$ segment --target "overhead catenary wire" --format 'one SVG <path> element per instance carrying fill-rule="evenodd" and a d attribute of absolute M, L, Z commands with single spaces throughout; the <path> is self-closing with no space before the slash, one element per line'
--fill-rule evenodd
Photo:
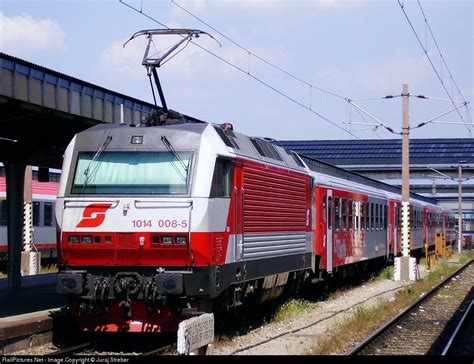
<path fill-rule="evenodd" d="M 225 59 L 217 54 L 206 48 L 191 40 L 194 45 L 228 65 L 250 77 L 261 84 L 269 88 L 283 97 L 291 101 L 299 106 L 304 108 L 332 125 L 349 134 L 355 138 L 360 139 L 359 137 L 347 129 L 344 128 L 336 122 L 333 121 L 324 115 L 305 105 L 301 102 L 272 86 L 266 82 L 252 74 L 240 67 Z M 138 9 L 123 0 L 119 0 L 120 3 L 133 10 L 141 14 L 149 19 L 166 28 L 170 30 L 170 27 L 142 11 L 144 9 Z M 346 100 L 346 98 L 342 96 L 338 95 L 338 97 L 341 97 Z"/>
<path fill-rule="evenodd" d="M 294 79 L 306 85 L 319 91 L 333 96 L 342 99 L 346 99 L 346 97 L 342 95 L 336 93 L 322 88 L 314 85 L 304 80 L 299 77 L 294 75 L 280 67 L 258 55 L 253 52 L 244 46 L 238 43 L 211 25 L 207 22 L 192 13 L 174 0 L 171 0 L 172 3 L 194 18 L 214 31 L 233 44 L 250 55 L 254 57 L 277 70 Z"/>
<path fill-rule="evenodd" d="M 416 0 L 422 13 L 424 18 L 425 23 L 433 39 L 435 45 L 439 53 L 441 59 L 446 68 L 454 86 L 464 102 L 466 102 L 466 100 L 461 91 L 452 74 L 442 53 L 437 42 L 433 32 L 425 14 L 424 10 L 420 2 L 420 0 Z"/>
<path fill-rule="evenodd" d="M 398 3 L 405 16 L 417 40 L 424 52 L 426 57 L 427 57 L 430 64 L 442 86 L 454 106 L 454 101 L 446 87 L 441 75 L 440 75 L 433 62 L 433 61 L 429 55 L 427 48 L 423 44 L 410 19 L 406 11 L 405 12 L 405 7 L 403 3 L 399 0 Z M 471 136 L 472 136 L 471 131 L 459 110 L 456 110 L 459 116 L 464 123 Z M 448 71 L 452 78 L 452 75 L 448 69 Z M 421 4 L 418 2 L 421 9 Z M 469 109 L 466 107 L 467 111 Z M 427 21 L 425 16 L 426 23 Z M 445 62 L 443 58 L 442 56 L 443 61 Z M 432 34 L 434 39 L 434 35 Z M 424 16 L 424 11 L 423 14 Z M 430 30 L 431 32 L 431 27 Z"/>
<path fill-rule="evenodd" d="M 194 14 L 183 6 L 178 4 L 176 0 L 170 0 L 172 4 L 173 4 L 185 12 L 192 17 L 211 29 L 248 54 L 248 68 L 247 72 L 250 76 L 250 56 L 253 56 L 259 60 L 309 87 L 310 94 L 309 101 L 309 109 L 312 109 L 312 88 L 339 98 L 344 99 L 350 104 L 354 106 L 353 101 L 364 101 L 382 99 L 389 99 L 404 96 L 402 95 L 389 95 L 381 97 L 354 99 L 350 99 L 346 97 L 313 85 L 310 83 L 296 76 L 267 60 L 257 55 L 246 47 L 240 44 L 229 37 L 201 18 Z M 463 96 L 452 75 L 443 57 L 427 19 L 421 6 L 420 0 L 417 0 L 427 25 L 440 54 L 441 58 L 463 101 L 454 101 L 445 87 L 449 100 L 439 98 L 429 97 L 422 95 L 408 95 L 411 97 L 416 97 L 422 99 L 443 101 L 452 103 L 461 118 L 466 126 L 471 125 L 471 122 L 466 123 L 455 104 L 456 103 L 467 105 L 468 103 Z M 379 126 L 383 126 L 389 131 L 393 133 L 393 129 L 384 124 L 378 120 Z M 433 119 L 427 122 L 419 124 L 417 127 L 422 126 L 432 121 Z M 361 110 L 356 108 L 358 112 L 362 116 Z M 425 52 L 429 58 L 426 50 L 427 46 L 425 46 Z M 470 115 L 468 111 L 468 116 L 470 120 Z M 373 128 L 374 133 L 377 128 Z M 361 131 L 352 129 L 351 131 Z M 469 133 L 471 129 L 468 127 Z M 379 138 L 381 137 L 377 134 L 376 134 Z M 442 79 L 439 80 L 443 83 Z M 348 123 L 344 124 L 352 124 Z"/>

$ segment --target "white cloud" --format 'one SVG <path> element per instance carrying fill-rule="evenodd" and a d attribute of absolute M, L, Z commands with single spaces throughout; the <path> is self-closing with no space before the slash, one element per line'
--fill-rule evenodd
<path fill-rule="evenodd" d="M 66 34 L 59 24 L 49 19 L 34 19 L 30 14 L 25 14 L 9 17 L 0 12 L 1 35 L 0 38 L 0 48 L 5 52 L 17 55 L 24 55 L 54 49 L 65 49 L 65 44 Z"/>
<path fill-rule="evenodd" d="M 98 57 L 97 64 L 99 70 L 108 80 L 134 80 L 143 79 L 146 74 L 144 68 L 141 64 L 146 45 L 146 39 L 143 37 L 139 37 L 129 42 L 124 48 L 123 45 L 128 39 L 122 39 L 114 41 L 104 48 Z"/>

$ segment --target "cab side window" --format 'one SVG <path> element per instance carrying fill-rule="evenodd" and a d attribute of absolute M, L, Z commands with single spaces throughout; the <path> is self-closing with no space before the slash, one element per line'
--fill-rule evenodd
<path fill-rule="evenodd" d="M 212 183 L 210 195 L 211 198 L 220 197 L 226 198 L 230 197 L 232 187 L 233 175 L 233 166 L 231 161 L 229 160 L 218 158 L 216 161 Z"/>

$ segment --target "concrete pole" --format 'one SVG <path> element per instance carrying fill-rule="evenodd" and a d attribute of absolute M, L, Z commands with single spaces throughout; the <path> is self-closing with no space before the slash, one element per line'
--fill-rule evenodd
<path fill-rule="evenodd" d="M 403 84 L 402 95 L 402 173 L 402 254 L 405 258 L 410 256 L 410 248 L 409 221 L 410 211 L 409 198 L 410 194 L 409 183 L 409 167 L 410 163 L 409 158 L 409 107 L 408 98 L 409 96 L 407 84 Z"/>
<path fill-rule="evenodd" d="M 41 254 L 36 251 L 32 251 L 34 246 L 33 235 L 33 199 L 32 186 L 33 182 L 32 173 L 32 166 L 27 166 L 25 170 L 24 185 L 24 199 L 23 244 L 23 251 L 21 254 L 21 274 L 22 276 L 39 274 Z"/>
<path fill-rule="evenodd" d="M 458 251 L 460 255 L 462 252 L 463 230 L 462 221 L 463 221 L 462 216 L 462 166 L 460 163 L 458 166 L 458 220 Z"/>
<path fill-rule="evenodd" d="M 32 240 L 33 229 L 32 218 L 32 200 L 33 202 L 32 193 L 32 166 L 27 165 L 25 169 L 24 192 L 24 213 L 23 236 L 23 244 L 24 242 L 23 250 L 26 252 L 31 252 L 32 248 L 33 241 Z"/>

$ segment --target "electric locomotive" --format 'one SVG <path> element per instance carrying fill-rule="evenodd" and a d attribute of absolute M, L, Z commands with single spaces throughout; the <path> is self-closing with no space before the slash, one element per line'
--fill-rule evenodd
<path fill-rule="evenodd" d="M 258 138 L 250 138 L 233 131 L 228 123 L 223 126 L 204 123 L 180 123 L 170 125 L 139 127 L 120 125 L 99 125 L 76 135 L 66 149 L 56 208 L 56 214 L 60 230 L 58 292 L 69 296 L 69 309 L 85 331 L 173 331 L 182 318 L 211 310 L 211 304 L 218 304 L 228 308 L 240 305 L 247 301 L 261 302 L 279 296 L 287 284 L 301 279 L 303 272 L 310 269 L 312 257 L 311 204 L 311 178 L 297 155 Z"/>

